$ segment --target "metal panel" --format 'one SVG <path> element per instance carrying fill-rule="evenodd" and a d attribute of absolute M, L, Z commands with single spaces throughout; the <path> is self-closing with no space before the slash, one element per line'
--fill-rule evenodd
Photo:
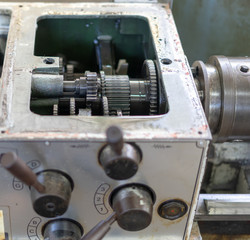
<path fill-rule="evenodd" d="M 201 221 L 249 221 L 250 217 L 250 213 L 249 209 L 250 203 L 250 194 L 200 194 L 197 208 L 196 212 L 195 219 Z"/>
<path fill-rule="evenodd" d="M 72 218 L 82 224 L 85 232 L 89 231 L 97 222 L 103 219 L 112 212 L 109 202 L 109 196 L 113 189 L 117 186 L 133 182 L 145 184 L 153 189 L 156 195 L 156 201 L 154 205 L 153 218 L 152 224 L 147 228 L 138 232 L 130 232 L 122 230 L 115 224 L 110 232 L 105 239 L 136 239 L 140 238 L 147 240 L 154 238 L 168 240 L 182 240 L 184 235 L 189 213 L 175 221 L 168 220 L 160 217 L 157 211 L 159 205 L 163 202 L 169 199 L 180 199 L 187 203 L 190 215 L 192 205 L 194 200 L 195 184 L 197 180 L 197 176 L 193 172 L 199 172 L 199 162 L 206 146 L 199 147 L 196 142 L 180 142 L 148 143 L 136 142 L 142 151 L 144 156 L 138 172 L 134 177 L 128 180 L 119 181 L 115 181 L 107 177 L 98 162 L 97 157 L 98 151 L 102 147 L 102 143 L 85 142 L 31 142 L 20 142 L 0 143 L 1 147 L 0 154 L 13 149 L 32 168 L 34 172 L 38 172 L 44 169 L 57 169 L 68 173 L 73 179 L 75 185 L 72 195 L 69 210 L 61 217 Z M 0 205 L 7 205 L 10 209 L 10 214 L 13 239 L 23 240 L 27 238 L 27 233 L 32 219 L 37 221 L 35 228 L 39 239 L 42 239 L 41 234 L 41 227 L 49 220 L 39 216 L 33 211 L 30 196 L 30 190 L 19 181 L 11 176 L 4 169 L 0 168 L 1 183 L 0 188 L 1 195 L 0 200 Z M 106 185 L 101 204 L 96 199 L 96 195 L 100 187 Z"/>
<path fill-rule="evenodd" d="M 170 9 L 166 5 L 162 6 L 154 4 L 149 5 L 137 4 L 139 5 L 123 4 L 112 5 L 106 4 L 73 4 L 65 7 L 60 4 L 28 4 L 24 7 L 13 6 L 13 12 L 8 45 L 9 51 L 15 51 L 15 65 L 14 69 L 14 60 L 11 55 L 7 56 L 6 60 L 6 67 L 3 73 L 3 88 L 1 92 L 1 99 L 5 99 L 1 104 L 1 116 L 0 127 L 3 132 L 11 126 L 11 130 L 7 131 L 3 138 L 25 138 L 31 136 L 63 139 L 64 137 L 71 138 L 100 138 L 104 139 L 104 134 L 100 134 L 111 124 L 119 124 L 125 131 L 125 138 L 130 139 L 137 138 L 150 139 L 154 138 L 159 140 L 167 138 L 176 139 L 205 139 L 210 138 L 208 127 L 195 87 L 189 67 L 182 50 Z M 46 16 L 52 17 L 56 15 L 72 16 L 77 17 L 89 15 L 109 14 L 115 15 L 134 15 L 146 18 L 149 22 L 152 33 L 163 80 L 164 87 L 167 91 L 170 108 L 169 113 L 160 116 L 148 117 L 123 118 L 121 119 L 111 117 L 107 118 L 103 117 L 100 124 L 100 117 L 67 117 L 59 116 L 56 118 L 49 116 L 39 116 L 30 112 L 27 108 L 29 104 L 31 85 L 31 79 L 32 71 L 35 67 L 40 68 L 44 67 L 43 58 L 33 56 L 33 50 L 37 17 Z M 172 65 L 165 65 L 160 61 L 167 57 L 172 58 Z M 70 135 L 54 134 L 55 131 L 66 132 L 70 131 L 76 134 Z M 184 121 L 176 121 L 176 118 L 186 119 Z M 22 94 L 13 94 L 16 92 L 22 92 Z M 7 5 L 1 3 L 2 8 Z M 23 61 L 24 56 L 27 60 Z"/>
<path fill-rule="evenodd" d="M 8 4 L 1 2 L 0 8 L 12 11 L 5 64 L 1 81 L 0 104 L 0 147 L 1 153 L 9 151 L 16 151 L 35 172 L 51 168 L 65 171 L 74 179 L 75 185 L 69 209 L 63 216 L 73 218 L 81 223 L 86 232 L 112 211 L 109 202 L 109 195 L 114 188 L 123 184 L 134 182 L 145 184 L 151 187 L 156 195 L 152 224 L 143 231 L 135 232 L 127 232 L 115 225 L 105 239 L 150 239 L 175 240 L 188 239 L 191 230 L 194 213 L 205 165 L 205 160 L 208 140 L 212 138 L 202 109 L 189 66 L 183 52 L 171 12 L 167 4 L 84 3 L 70 4 L 42 3 Z M 147 20 L 151 30 L 160 71 L 163 79 L 163 86 L 168 96 L 169 113 L 157 116 L 112 117 L 64 116 L 40 116 L 31 112 L 29 108 L 32 71 L 36 68 L 46 68 L 42 57 L 33 56 L 37 21 L 42 18 L 63 18 L 67 17 L 78 18 L 86 16 L 115 16 L 137 16 Z M 16 179 L 0 168 L 1 174 L 0 195 L 0 206 L 5 205 L 9 206 L 13 240 L 22 240 L 27 239 L 27 232 L 30 240 L 41 239 L 41 228 L 48 219 L 39 216 L 32 210 L 29 194 L 29 189 Z M 98 152 L 105 142 L 105 131 L 110 124 L 119 125 L 124 131 L 124 141 L 135 143 L 142 149 L 143 157 L 138 173 L 130 180 L 115 181 L 107 177 L 97 161 Z M 162 218 L 157 214 L 157 209 L 160 204 L 168 199 L 176 199 L 183 200 L 188 206 L 189 212 L 179 219 L 173 221 Z M 103 204 L 95 204 L 95 193 L 103 186 L 107 187 L 103 199 Z M 170 65 L 163 64 L 166 57 L 172 60 Z M 59 69 L 59 60 L 55 59 L 54 67 Z"/>

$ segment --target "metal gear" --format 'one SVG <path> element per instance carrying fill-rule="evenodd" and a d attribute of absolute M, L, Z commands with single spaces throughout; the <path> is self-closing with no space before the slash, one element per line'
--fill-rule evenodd
<path fill-rule="evenodd" d="M 146 80 L 147 79 L 150 86 L 150 112 L 149 110 L 150 115 L 156 115 L 158 111 L 158 88 L 157 77 L 156 68 L 154 62 L 151 60 L 145 60 L 143 64 L 143 72 L 145 76 Z"/>
<path fill-rule="evenodd" d="M 102 94 L 102 96 L 106 96 L 108 101 L 109 113 L 109 115 L 115 115 L 117 116 L 119 109 L 122 113 L 122 115 L 130 115 L 130 86 L 129 79 L 127 75 L 110 75 L 106 76 L 103 74 L 101 74 Z"/>
<path fill-rule="evenodd" d="M 53 107 L 53 116 L 58 116 L 58 104 L 54 104 Z"/>
<path fill-rule="evenodd" d="M 67 72 L 66 77 L 67 81 L 74 81 L 74 65 L 72 64 L 67 64 L 66 66 Z"/>
<path fill-rule="evenodd" d="M 103 115 L 105 116 L 109 116 L 109 111 L 108 100 L 106 96 L 104 96 L 102 97 L 103 111 Z"/>
<path fill-rule="evenodd" d="M 97 100 L 98 96 L 98 80 L 97 73 L 95 72 L 85 72 L 87 87 L 87 92 L 86 99 L 87 103 L 89 103 Z"/>
<path fill-rule="evenodd" d="M 63 58 L 60 57 L 59 60 L 59 74 L 63 74 L 64 72 L 63 62 Z"/>
<path fill-rule="evenodd" d="M 70 115 L 76 115 L 75 99 L 76 98 L 70 98 Z"/>

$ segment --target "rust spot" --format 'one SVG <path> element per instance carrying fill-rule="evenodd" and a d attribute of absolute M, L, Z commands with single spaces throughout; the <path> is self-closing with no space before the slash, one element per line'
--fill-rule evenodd
<path fill-rule="evenodd" d="M 185 216 L 184 216 L 176 220 L 173 220 L 173 221 L 165 219 L 165 221 L 163 223 L 164 226 L 168 227 L 172 225 L 176 224 L 182 221 L 184 217 L 185 219 Z M 161 221 L 164 220 L 163 218 Z"/>
<path fill-rule="evenodd" d="M 202 130 L 207 130 L 208 129 L 208 125 L 203 125 L 202 128 Z"/>
<path fill-rule="evenodd" d="M 171 135 L 172 138 L 177 138 L 177 133 L 174 133 L 172 134 Z"/>
<path fill-rule="evenodd" d="M 182 62 L 182 60 L 180 59 L 174 59 L 174 61 L 178 62 Z"/>
<path fill-rule="evenodd" d="M 186 66 L 184 62 L 182 62 L 182 69 L 185 70 L 186 70 Z"/>

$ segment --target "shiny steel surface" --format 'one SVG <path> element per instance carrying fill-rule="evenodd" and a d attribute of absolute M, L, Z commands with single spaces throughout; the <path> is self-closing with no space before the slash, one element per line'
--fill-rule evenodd
<path fill-rule="evenodd" d="M 68 219 L 61 219 L 57 220 L 53 220 L 45 224 L 43 231 L 44 240 L 80 240 L 81 237 L 83 233 L 83 230 L 79 223 L 75 222 L 74 220 Z"/>
<path fill-rule="evenodd" d="M 201 100 L 203 104 L 204 110 L 212 133 L 215 133 L 219 124 L 221 107 L 221 87 L 220 83 L 219 74 L 217 70 L 213 65 L 205 64 L 201 61 L 198 61 L 194 62 L 193 66 L 196 70 L 196 81 L 197 79 L 199 85 L 197 87 L 198 91 L 202 92 Z"/>
<path fill-rule="evenodd" d="M 86 102 L 86 107 L 81 103 L 81 109 L 87 108 L 94 109 L 93 105 L 99 101 L 103 103 L 96 108 L 104 107 L 101 109 L 97 109 L 98 115 L 113 116 L 117 116 L 118 112 L 122 115 L 126 116 L 135 115 L 158 115 L 158 100 L 160 97 L 158 93 L 158 79 L 154 62 L 151 60 L 145 60 L 142 68 L 143 74 L 143 78 L 131 78 L 127 75 L 108 75 L 101 71 L 99 73 L 86 71 L 82 74 L 69 72 L 69 75 L 72 80 L 68 81 L 68 73 L 64 73 L 64 75 L 59 75 L 60 68 L 57 73 L 53 73 L 49 70 L 39 74 L 35 73 L 32 76 L 32 98 L 31 105 L 35 100 L 38 104 L 41 99 L 51 98 L 55 101 L 62 101 L 66 102 L 68 97 L 80 98 Z M 59 114 L 61 108 L 59 104 Z"/>
<path fill-rule="evenodd" d="M 197 208 L 195 218 L 195 220 L 200 221 L 250 221 L 250 194 L 200 194 Z"/>
<path fill-rule="evenodd" d="M 117 221 L 120 227 L 128 231 L 138 231 L 143 229 L 147 227 L 151 223 L 152 217 L 153 205 L 153 201 L 152 196 L 149 191 L 144 187 L 135 184 L 131 186 L 126 186 L 122 187 L 114 193 L 111 200 L 112 202 L 112 206 L 115 212 L 117 217 Z"/>
<path fill-rule="evenodd" d="M 150 115 L 153 115 L 157 113 L 158 102 L 158 84 L 157 79 L 156 68 L 154 62 L 151 60 L 146 60 L 144 63 L 143 67 L 143 71 L 145 76 L 147 79 L 149 87 L 149 99 L 150 99 L 149 103 Z"/>
<path fill-rule="evenodd" d="M 116 220 L 116 213 L 114 212 L 106 219 L 101 221 L 85 235 L 84 236 L 81 240 L 99 240 L 103 239 L 103 238 L 108 232 L 111 228 L 111 226 Z"/>
<path fill-rule="evenodd" d="M 250 57 L 235 57 L 213 56 L 209 58 L 207 65 L 197 61 L 192 66 L 198 69 L 196 78 L 200 81 L 200 86 L 204 94 L 203 106 L 211 129 L 214 136 L 214 140 L 218 142 L 241 139 L 245 140 L 250 139 L 250 127 L 249 123 L 250 119 L 250 72 L 241 72 L 241 66 L 250 66 Z"/>
<path fill-rule="evenodd" d="M 101 79 L 102 89 L 102 94 L 107 97 L 109 110 L 109 115 L 117 115 L 117 109 L 121 110 L 123 115 L 130 115 L 130 84 L 129 77 L 126 75 L 119 75 L 121 76 L 115 75 L 106 75 Z"/>

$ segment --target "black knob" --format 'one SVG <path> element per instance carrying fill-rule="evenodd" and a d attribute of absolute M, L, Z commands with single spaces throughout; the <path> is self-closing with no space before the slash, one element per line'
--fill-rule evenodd
<path fill-rule="evenodd" d="M 65 213 L 68 207 L 68 206 L 73 188 L 73 182 L 71 178 L 65 173 L 58 170 L 46 170 L 37 174 L 38 179 L 45 187 L 45 192 L 41 193 L 37 192 L 32 186 L 31 189 L 31 197 L 33 205 L 34 210 L 40 215 L 44 217 L 50 218 L 54 217 L 59 216 Z"/>
<path fill-rule="evenodd" d="M 153 203 L 153 195 L 151 191 L 147 188 L 141 185 L 134 184 L 134 185 L 125 186 L 115 191 L 112 195 L 111 199 L 113 211 L 116 212 L 117 221 L 120 227 L 128 231 L 137 231 L 141 230 L 145 228 L 150 224 L 152 219 Z"/>
<path fill-rule="evenodd" d="M 141 156 L 140 151 L 137 147 L 128 143 L 123 143 L 123 135 L 122 130 L 116 126 L 112 126 L 107 129 L 106 133 L 107 139 L 107 144 L 101 151 L 99 156 L 99 160 L 104 169 L 106 174 L 112 179 L 121 180 L 127 179 L 135 175 L 138 169 L 138 166 L 141 160 Z"/>

